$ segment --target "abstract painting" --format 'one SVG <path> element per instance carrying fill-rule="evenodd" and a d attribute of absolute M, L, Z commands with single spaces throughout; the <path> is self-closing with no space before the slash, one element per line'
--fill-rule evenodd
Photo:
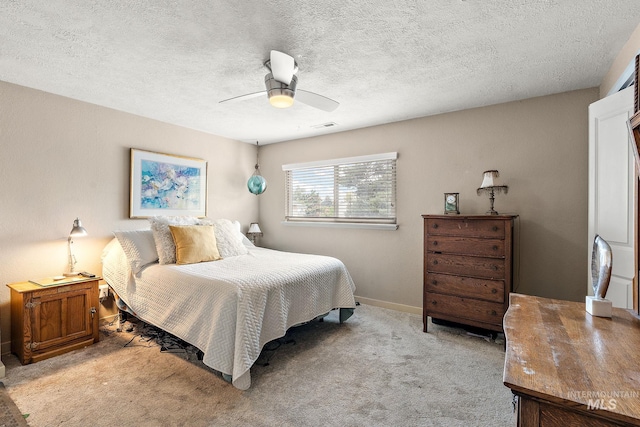
<path fill-rule="evenodd" d="M 207 162 L 201 159 L 177 156 L 134 149 L 131 149 L 130 212 L 130 218 L 146 218 L 158 215 L 173 215 L 202 217 L 206 215 Z"/>

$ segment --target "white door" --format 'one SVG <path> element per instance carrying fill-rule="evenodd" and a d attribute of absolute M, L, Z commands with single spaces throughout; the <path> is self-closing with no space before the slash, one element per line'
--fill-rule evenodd
<path fill-rule="evenodd" d="M 591 280 L 591 252 L 595 235 L 599 234 L 612 247 L 612 276 L 606 298 L 612 301 L 615 307 L 633 308 L 633 280 L 635 273 L 634 251 L 635 195 L 635 185 L 636 179 L 633 154 L 631 147 L 627 121 L 633 113 L 633 86 L 593 103 L 589 108 L 589 190 L 588 239 L 589 279 L 588 294 L 593 295 Z"/>

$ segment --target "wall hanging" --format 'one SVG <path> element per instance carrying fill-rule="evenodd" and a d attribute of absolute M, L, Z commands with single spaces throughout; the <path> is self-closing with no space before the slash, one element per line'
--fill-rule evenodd
<path fill-rule="evenodd" d="M 130 218 L 146 218 L 158 215 L 193 216 L 204 217 L 206 213 L 207 181 L 207 162 L 201 159 L 191 158 L 131 149 L 130 202 Z"/>

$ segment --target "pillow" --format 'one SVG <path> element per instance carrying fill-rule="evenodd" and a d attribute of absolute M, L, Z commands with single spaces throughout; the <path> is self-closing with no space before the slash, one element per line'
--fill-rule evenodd
<path fill-rule="evenodd" d="M 232 221 L 225 219 L 219 219 L 212 222 L 215 227 L 215 236 L 218 250 L 222 258 L 226 258 L 246 254 L 248 253 L 248 249 L 243 243 L 243 235 L 237 228 Z"/>
<path fill-rule="evenodd" d="M 176 250 L 173 238 L 169 229 L 169 225 L 195 225 L 200 223 L 200 219 L 196 217 L 180 216 L 157 216 L 149 218 L 149 220 L 160 264 L 170 264 L 176 262 Z"/>
<path fill-rule="evenodd" d="M 201 225 L 179 226 L 170 225 L 169 228 L 175 244 L 176 250 L 176 258 L 177 264 L 191 264 L 200 262 L 220 260 L 221 257 L 216 245 L 216 240 L 213 225 Z"/>
<path fill-rule="evenodd" d="M 154 263 L 158 260 L 158 255 L 152 230 L 134 230 L 132 231 L 115 231 L 114 234 L 125 253 L 131 267 L 133 274 L 139 274 L 142 269 L 149 264 Z"/>

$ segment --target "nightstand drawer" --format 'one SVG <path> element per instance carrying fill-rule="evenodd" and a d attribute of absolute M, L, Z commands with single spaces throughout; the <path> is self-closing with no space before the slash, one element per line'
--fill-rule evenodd
<path fill-rule="evenodd" d="M 505 225 L 504 221 L 498 220 L 489 220 L 467 219 L 460 217 L 454 221 L 445 219 L 433 218 L 426 219 L 426 228 L 425 233 L 432 234 L 470 237 L 493 238 L 504 238 L 505 234 Z"/>
<path fill-rule="evenodd" d="M 470 298 L 466 298 L 439 294 L 433 293 L 429 293 L 425 300 L 425 309 L 428 315 L 438 318 L 439 315 L 452 316 L 462 319 L 466 319 L 490 324 L 501 325 L 505 310 L 503 304 L 477 300 Z"/>
<path fill-rule="evenodd" d="M 425 288 L 428 293 L 434 292 L 437 293 L 463 297 L 476 298 L 499 303 L 503 303 L 505 299 L 504 296 L 504 281 L 496 280 L 490 280 L 441 274 L 427 273 L 425 277 Z"/>
<path fill-rule="evenodd" d="M 504 259 L 466 256 L 443 254 L 430 253 L 425 263 L 426 272 L 455 274 L 465 276 L 493 279 L 504 279 L 505 275 L 505 264 Z"/>
<path fill-rule="evenodd" d="M 473 238 L 450 236 L 436 235 L 428 235 L 426 238 L 426 250 L 436 252 L 469 255 L 490 257 L 503 258 L 505 255 L 504 240 L 496 239 L 491 239 Z"/>

